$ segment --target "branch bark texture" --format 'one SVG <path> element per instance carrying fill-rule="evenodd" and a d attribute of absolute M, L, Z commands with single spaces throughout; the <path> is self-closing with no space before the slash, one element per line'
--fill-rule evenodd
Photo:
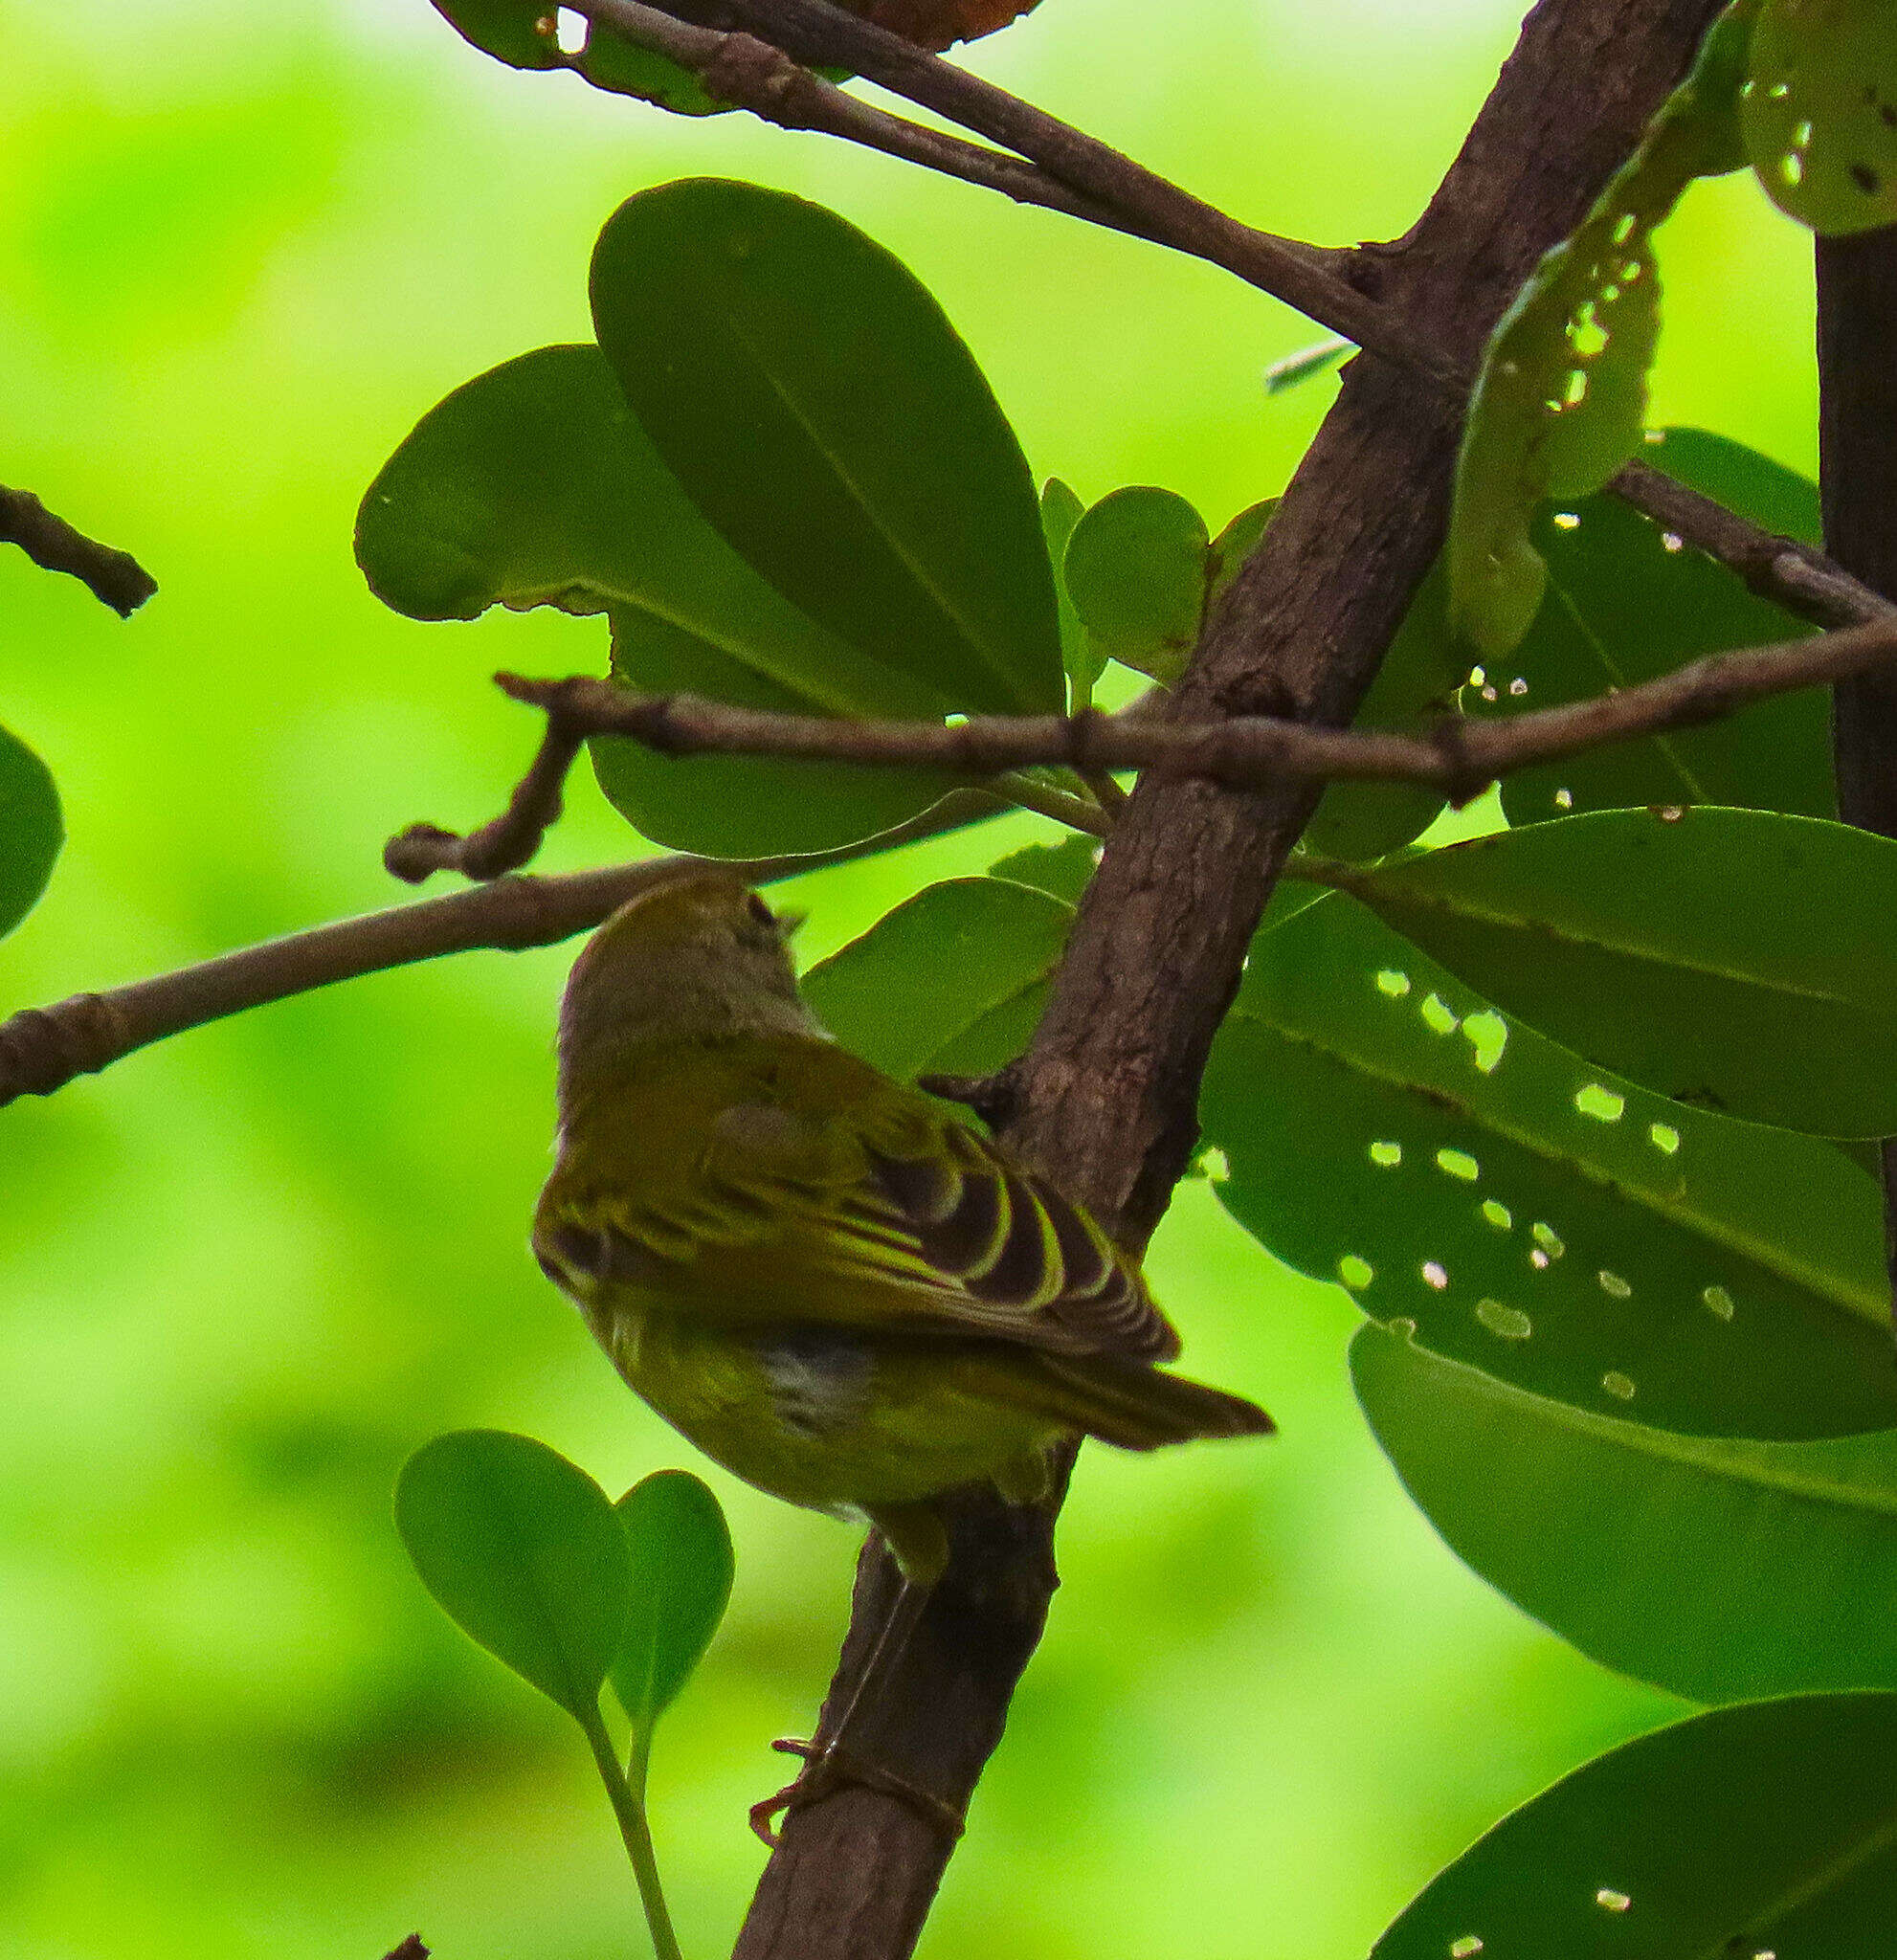
<path fill-rule="evenodd" d="M 1262 906 L 1315 801 L 1306 785 L 1242 793 L 1203 781 L 1149 778 L 1137 788 L 1090 886 L 1048 1011 L 1015 1080 L 1020 1102 L 1009 1139 L 1129 1242 L 1142 1244 L 1159 1219 L 1195 1138 L 1198 1080 Z M 1353 713 L 1443 536 L 1461 409 L 1374 356 L 1357 360 L 1261 545 L 1228 593 L 1181 686 L 1178 715 L 1193 722 L 1256 713 L 1339 726 Z M 1685 70 L 1721 0 L 1542 0 L 1438 195 L 1408 238 L 1363 262 L 1374 301 L 1396 307 L 1455 372 L 1469 372 L 1496 319 L 1543 251 L 1574 226 Z M 1029 1650 L 1052 1579 L 1051 1507 L 1031 1531 L 974 1507 L 958 1518 L 951 1571 L 886 1695 L 882 1747 L 891 1767 L 951 1804 L 966 1801 Z M 951 1847 L 896 1800 L 856 1789 L 790 1815 L 737 1948 L 738 1960 L 892 1960 L 910 1951 Z M 887 1598 L 889 1561 L 870 1550 L 859 1577 L 858 1614 L 832 1702 L 865 1651 L 864 1615 Z M 747 11 L 806 14 L 813 0 L 744 0 Z"/>
<path fill-rule="evenodd" d="M 1852 237 L 1818 240 L 1820 480 L 1827 550 L 1839 564 L 1886 597 L 1897 598 L 1897 233 L 1886 229 Z M 1834 745 L 1841 815 L 1844 820 L 1886 836 L 1897 836 L 1897 677 L 1866 673 L 1841 681 L 1834 692 Z M 1887 1267 L 1893 1278 L 1893 1314 L 1897 1314 L 1897 1138 L 1881 1145 Z"/>
<path fill-rule="evenodd" d="M 91 538 L 50 510 L 31 492 L 0 486 L 0 541 L 17 545 L 38 567 L 79 579 L 100 602 L 126 617 L 158 590 L 156 582 L 132 555 Z"/>

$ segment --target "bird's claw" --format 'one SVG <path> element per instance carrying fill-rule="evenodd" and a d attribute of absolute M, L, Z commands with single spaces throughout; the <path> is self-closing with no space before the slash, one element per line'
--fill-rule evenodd
<path fill-rule="evenodd" d="M 903 1803 L 950 1840 L 958 1839 L 965 1828 L 964 1815 L 957 1807 L 876 1765 L 865 1763 L 839 1750 L 836 1744 L 779 1737 L 770 1745 L 775 1751 L 801 1757 L 805 1767 L 792 1783 L 749 1809 L 750 1829 L 773 1850 L 780 1840 L 774 1822 L 779 1815 L 823 1799 L 838 1789 L 852 1785 L 876 1791 Z"/>

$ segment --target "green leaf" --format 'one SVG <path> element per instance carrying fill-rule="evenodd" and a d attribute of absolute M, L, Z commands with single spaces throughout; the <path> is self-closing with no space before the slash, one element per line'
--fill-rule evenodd
<path fill-rule="evenodd" d="M 509 66 L 529 71 L 568 67 L 603 91 L 629 95 L 690 116 L 725 113 L 731 105 L 715 101 L 693 73 L 590 21 L 583 49 L 570 58 L 560 52 L 552 25 L 559 10 L 544 0 L 431 0 L 439 13 L 470 43 Z"/>
<path fill-rule="evenodd" d="M 1072 920 L 1072 908 L 1041 891 L 1001 878 L 963 878 L 927 886 L 803 977 L 803 993 L 812 1010 L 843 1045 L 901 1080 L 927 1072 L 985 1074 L 1003 1066 L 1020 1053 L 1033 1034 Z"/>
<path fill-rule="evenodd" d="M 1874 1181 L 1830 1144 L 1681 1107 L 1596 1070 L 1529 1028 L 1509 1022 L 1360 906 L 1334 894 L 1255 940 L 1239 995 L 1214 1050 L 1199 1111 L 1206 1138 L 1229 1162 L 1218 1194 L 1239 1223 L 1281 1259 L 1316 1278 L 1343 1281 L 1373 1319 L 1414 1321 L 1426 1348 L 1532 1392 L 1590 1412 L 1695 1434 L 1809 1437 L 1897 1426 L 1897 1368 L 1891 1367 L 1880 1193 Z"/>
<path fill-rule="evenodd" d="M 614 676 L 646 691 L 680 689 L 744 705 L 836 715 L 932 717 L 973 705 L 900 668 L 880 665 L 801 614 L 735 554 L 686 497 L 630 413 L 609 368 L 595 347 L 565 345 L 529 352 L 465 384 L 421 419 L 370 486 L 358 516 L 355 551 L 372 590 L 396 611 L 419 619 L 473 618 L 496 603 L 518 611 L 546 604 L 577 613 L 611 612 Z M 609 797 L 645 835 L 675 848 L 735 857 L 826 849 L 886 830 L 927 808 L 950 784 L 940 774 L 718 757 L 671 759 L 611 738 L 592 745 L 596 771 Z"/>
<path fill-rule="evenodd" d="M 620 1523 L 604 1492 L 588 1475 L 546 1445 L 526 1437 L 487 1430 L 454 1432 L 425 1444 L 402 1468 L 395 1490 L 396 1527 L 427 1590 L 465 1633 L 584 1725 L 595 1718 L 599 1692 L 619 1646 L 631 1600 L 632 1562 Z"/>
<path fill-rule="evenodd" d="M 1597 813 L 1496 834 L 1354 876 L 1349 889 L 1385 920 L 1485 996 L 1594 1062 L 1683 1102 L 1820 1135 L 1862 1138 L 1897 1132 L 1897 842 L 1845 825 L 1752 811 L 1705 807 Z"/>
<path fill-rule="evenodd" d="M 728 1603 L 734 1574 L 730 1534 L 718 1500 L 704 1482 L 689 1472 L 666 1469 L 648 1476 L 619 1499 L 616 1508 L 631 1551 L 631 1607 L 609 1678 L 642 1747 L 648 1746 L 655 1725 L 683 1688 L 709 1645 Z"/>
<path fill-rule="evenodd" d="M 1897 1756 L 1897 1697 L 1886 1694 L 1803 1697 L 1704 1714 L 1634 1741 L 1584 1766 L 1500 1823 L 1428 1886 L 1376 1945 L 1372 1960 L 1442 1960 L 1480 1952 L 1506 1960 L 1886 1960 L 1897 1913 L 1897 1809 L 1889 1768 Z"/>
<path fill-rule="evenodd" d="M 1678 1435 L 1554 1401 L 1415 1347 L 1401 1322 L 1360 1329 L 1350 1348 L 1353 1382 L 1373 1430 L 1415 1500 L 1457 1554 L 1510 1599 L 1597 1661 L 1694 1700 L 1717 1702 L 1804 1690 L 1897 1685 L 1897 1432 L 1799 1441 Z"/>
<path fill-rule="evenodd" d="M 1459 462 L 1448 550 L 1451 623 L 1484 659 L 1504 658 L 1526 635 L 1542 602 L 1547 569 L 1529 536 L 1529 520 L 1543 498 L 1581 498 L 1600 489 L 1640 444 L 1645 419 L 1646 379 L 1660 327 L 1660 281 L 1650 237 L 1692 179 L 1739 167 L 1735 113 L 1754 0 L 1740 0 L 1709 32 L 1692 73 L 1654 121 L 1641 144 L 1571 238 L 1550 251 L 1492 335 L 1471 402 Z"/>
<path fill-rule="evenodd" d="M 1506 664 L 1491 665 L 1466 695 L 1471 714 L 1497 719 L 1594 698 L 1659 677 L 1707 654 L 1805 636 L 1814 629 L 1750 592 L 1732 572 L 1676 539 L 1617 499 L 1601 495 L 1538 517 L 1530 533 L 1550 570 L 1548 596 L 1530 633 Z M 1501 786 L 1504 808 L 1512 823 L 1530 823 L 1564 812 L 1710 802 L 1825 817 L 1836 814 L 1827 694 L 1810 688 L 1760 702 L 1701 726 L 1609 746 L 1512 774 Z M 1659 464 L 1683 463 L 1733 507 L 1785 535 L 1805 518 L 1816 489 L 1757 457 L 1764 471 L 1744 468 L 1674 434 L 1667 447 L 1643 452 Z"/>
<path fill-rule="evenodd" d="M 1187 499 L 1153 486 L 1129 486 L 1111 493 L 1085 511 L 1071 535 L 1064 561 L 1064 579 L 1096 660 L 1115 659 L 1167 685 L 1177 682 L 1196 640 L 1207 597 L 1211 537 L 1204 521 Z"/>
<path fill-rule="evenodd" d="M 1747 446 L 1716 433 L 1697 428 L 1674 426 L 1646 433 L 1640 459 L 1724 505 L 1773 535 L 1787 537 L 1819 549 L 1823 546 L 1823 526 L 1819 486 L 1807 478 Z"/>
<path fill-rule="evenodd" d="M 1098 864 L 1101 852 L 1099 840 L 1087 835 L 1073 835 L 1057 844 L 1031 844 L 1005 856 L 990 866 L 988 876 L 1028 885 L 1046 893 L 1071 906 L 1077 905 Z"/>
<path fill-rule="evenodd" d="M 896 258 L 833 212 L 787 194 L 723 180 L 686 180 L 637 194 L 609 219 L 592 256 L 591 298 L 598 339 L 651 441 L 714 526 L 782 593 L 877 667 L 939 694 L 962 711 L 1059 712 L 1065 701 L 1056 595 L 1034 484 L 1018 444 L 978 368 L 931 296 Z"/>
<path fill-rule="evenodd" d="M 1469 671 L 1468 657 L 1447 627 L 1447 575 L 1439 558 L 1418 590 L 1351 724 L 1357 728 L 1390 728 L 1411 732 L 1459 713 L 1457 696 Z M 1441 793 L 1416 784 L 1333 784 L 1325 793 L 1303 838 L 1305 847 L 1319 855 L 1359 861 L 1385 856 L 1418 838 L 1445 807 Z"/>
<path fill-rule="evenodd" d="M 50 772 L 37 755 L 9 730 L 0 726 L 0 937 L 11 931 L 31 910 L 46 887 L 65 837 L 59 796 Z"/>
<path fill-rule="evenodd" d="M 1205 611 L 1209 616 L 1261 539 L 1282 499 L 1272 498 L 1256 502 L 1239 512 L 1211 544 Z"/>
<path fill-rule="evenodd" d="M 1064 579 L 1063 563 L 1068 542 L 1085 508 L 1078 495 L 1061 479 L 1050 478 L 1042 488 L 1039 509 L 1057 594 L 1059 624 L 1063 665 L 1069 680 L 1069 711 L 1077 712 L 1091 704 L 1093 687 L 1105 664 L 1105 657 L 1093 652 L 1073 603 Z"/>
<path fill-rule="evenodd" d="M 1747 151 L 1768 194 L 1788 213 L 1824 234 L 1850 234 L 1897 222 L 1897 16 L 1886 0 L 1764 0 L 1752 39 L 1751 73 L 1739 114 Z"/>

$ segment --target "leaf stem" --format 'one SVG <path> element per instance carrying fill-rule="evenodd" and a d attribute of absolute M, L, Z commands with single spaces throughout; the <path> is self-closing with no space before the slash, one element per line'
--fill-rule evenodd
<path fill-rule="evenodd" d="M 1013 771 L 997 775 L 986 786 L 1017 806 L 1074 829 L 1102 838 L 1111 835 L 1113 815 L 1096 804 L 1038 780 L 1024 772 Z"/>
<path fill-rule="evenodd" d="M 635 1875 L 658 1960 L 682 1960 L 659 1878 L 644 1801 L 644 1751 L 635 1748 L 634 1760 L 639 1770 L 639 1789 L 636 1791 L 613 1746 L 596 1704 L 582 1725 L 614 1813 Z"/>

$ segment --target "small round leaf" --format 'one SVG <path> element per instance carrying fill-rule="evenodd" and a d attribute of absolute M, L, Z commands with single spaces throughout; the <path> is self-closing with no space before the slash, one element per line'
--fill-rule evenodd
<path fill-rule="evenodd" d="M 630 1608 L 621 1643 L 610 1672 L 614 1689 L 638 1735 L 647 1739 L 658 1718 L 679 1695 L 703 1657 L 725 1613 L 733 1581 L 733 1553 L 728 1528 L 716 1496 L 701 1479 L 686 1471 L 666 1470 L 654 1473 L 628 1491 L 615 1505 L 629 1546 L 633 1579 Z"/>
<path fill-rule="evenodd" d="M 421 1579 L 437 1602 L 470 1637 L 578 1720 L 591 1721 L 626 1624 L 634 1579 L 626 1539 L 611 1503 L 591 1478 L 549 1447 L 525 1437 L 492 1430 L 453 1432 L 423 1446 L 402 1469 L 395 1491 L 396 1526 Z"/>
<path fill-rule="evenodd" d="M 4 728 L 0 726 L 0 937 L 11 931 L 30 911 L 45 888 L 64 839 L 59 799 L 52 776 L 39 757 Z"/>

